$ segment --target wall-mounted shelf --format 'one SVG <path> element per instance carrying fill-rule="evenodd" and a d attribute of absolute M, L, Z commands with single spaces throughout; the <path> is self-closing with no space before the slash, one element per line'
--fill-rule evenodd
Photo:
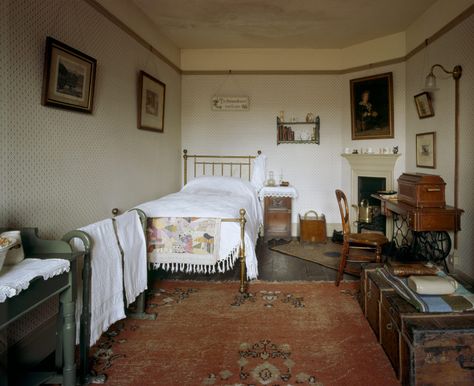
<path fill-rule="evenodd" d="M 282 144 L 320 144 L 320 119 L 318 115 L 313 122 L 286 122 L 282 121 L 277 116 L 277 145 Z M 296 129 L 292 127 L 296 125 Z"/>

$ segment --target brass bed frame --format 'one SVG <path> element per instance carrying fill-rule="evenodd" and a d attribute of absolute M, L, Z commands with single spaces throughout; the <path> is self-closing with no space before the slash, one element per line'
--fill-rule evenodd
<path fill-rule="evenodd" d="M 188 181 L 188 160 L 191 159 L 193 164 L 193 178 L 200 176 L 206 176 L 207 170 L 214 176 L 225 176 L 228 170 L 228 176 L 234 177 L 238 177 L 242 179 L 244 171 L 248 171 L 248 180 L 251 180 L 252 162 L 257 156 L 248 155 L 244 156 L 228 155 L 189 155 L 187 149 L 183 149 L 183 178 L 184 186 Z M 220 220 L 223 222 L 237 222 L 240 226 L 240 243 L 239 250 L 240 272 L 240 282 L 239 291 L 242 295 L 247 291 L 246 274 L 245 234 L 246 217 L 245 219 L 246 209 L 240 209 L 239 214 L 239 218 L 224 218 Z M 234 175 L 234 168 L 238 169 L 238 175 Z M 257 150 L 257 155 L 261 154 L 261 150 Z"/>

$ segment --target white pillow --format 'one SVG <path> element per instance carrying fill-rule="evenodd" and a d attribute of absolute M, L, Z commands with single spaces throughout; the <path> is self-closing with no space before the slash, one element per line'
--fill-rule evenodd
<path fill-rule="evenodd" d="M 266 173 L 266 155 L 260 154 L 254 159 L 251 179 L 251 183 L 255 188 L 258 192 L 265 185 Z"/>

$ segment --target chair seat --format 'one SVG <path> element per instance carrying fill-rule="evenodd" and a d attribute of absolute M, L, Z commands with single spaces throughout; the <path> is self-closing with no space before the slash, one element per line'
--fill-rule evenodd
<path fill-rule="evenodd" d="M 388 239 L 383 235 L 376 233 L 371 233 L 368 232 L 364 233 L 351 233 L 347 235 L 349 243 L 355 243 L 369 245 L 375 247 L 383 245 L 388 243 Z"/>
<path fill-rule="evenodd" d="M 360 263 L 366 261 L 373 261 L 379 263 L 382 259 L 382 246 L 388 242 L 388 240 L 383 234 L 377 233 L 351 233 L 351 229 L 349 215 L 349 209 L 346 196 L 343 191 L 337 189 L 335 192 L 341 217 L 344 239 L 338 271 L 335 284 L 338 286 L 345 270 L 348 262 Z M 363 250 L 371 250 L 374 256 L 353 255 L 350 250 L 361 252 Z"/>

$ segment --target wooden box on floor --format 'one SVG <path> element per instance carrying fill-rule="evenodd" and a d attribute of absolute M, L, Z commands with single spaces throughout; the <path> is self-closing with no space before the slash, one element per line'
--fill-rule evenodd
<path fill-rule="evenodd" d="M 299 215 L 300 229 L 300 241 L 303 242 L 322 243 L 326 243 L 327 239 L 326 222 L 325 217 L 319 218 L 315 211 L 310 211 L 303 216 Z M 314 215 L 310 215 L 311 212 Z"/>
<path fill-rule="evenodd" d="M 361 275 L 361 295 L 364 312 L 368 320 L 393 367 L 398 378 L 403 385 L 474 385 L 474 312 L 458 313 L 418 313 L 414 307 L 399 296 L 374 271 L 374 265 L 370 265 Z M 378 319 L 378 329 L 376 324 Z"/>

